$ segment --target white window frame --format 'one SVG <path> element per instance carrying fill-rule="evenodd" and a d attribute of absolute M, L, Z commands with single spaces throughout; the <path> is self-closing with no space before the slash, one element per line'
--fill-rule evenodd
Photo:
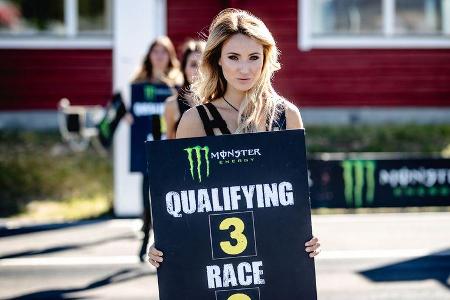
<path fill-rule="evenodd" d="M 66 29 L 66 33 L 63 37 L 59 36 L 51 37 L 53 36 L 28 36 L 24 37 L 18 36 L 15 37 L 1 36 L 0 41 L 0 49 L 71 49 L 75 48 L 80 49 L 113 49 L 113 36 L 95 36 L 91 37 L 78 35 L 78 0 L 64 0 L 64 24 Z M 111 17 L 115 16 L 113 10 L 111 13 Z M 110 6 L 114 7 L 113 2 Z"/>
<path fill-rule="evenodd" d="M 395 0 L 382 0 L 383 28 L 383 35 L 377 37 L 359 36 L 346 37 L 344 36 L 331 36 L 327 37 L 313 36 L 312 31 L 311 9 L 313 0 L 298 0 L 298 46 L 301 51 L 308 51 L 312 49 L 352 49 L 356 48 L 369 49 L 382 49 L 391 48 L 395 49 L 428 48 L 450 48 L 450 37 L 446 36 L 438 37 L 407 37 L 394 35 L 395 9 Z M 445 35 L 450 34 L 450 0 L 444 0 L 442 9 L 443 13 L 444 25 L 443 31 Z"/>

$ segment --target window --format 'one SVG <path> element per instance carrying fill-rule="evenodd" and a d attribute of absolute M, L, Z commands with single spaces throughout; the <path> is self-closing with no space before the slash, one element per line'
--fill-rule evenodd
<path fill-rule="evenodd" d="M 81 34 L 87 34 L 104 33 L 111 34 L 112 29 L 111 18 L 111 5 L 112 5 L 110 0 L 78 0 L 78 32 Z"/>
<path fill-rule="evenodd" d="M 96 34 L 106 36 L 111 35 L 112 30 L 111 21 L 112 15 L 111 0 L 0 0 L 0 36 L 5 37 L 73 37 Z"/>
<path fill-rule="evenodd" d="M 441 47 L 450 48 L 450 0 L 299 0 L 299 45 L 302 50 L 307 50 L 311 48 L 366 48 L 389 47 L 398 48 L 421 47 L 419 48 Z"/>
<path fill-rule="evenodd" d="M 0 2 L 0 15 L 4 16 L 0 20 L 0 28 L 2 35 L 7 34 L 15 35 L 50 34 L 61 35 L 65 34 L 64 19 L 64 12 L 63 1 L 59 0 L 41 0 L 37 1 L 29 0 L 27 1 L 15 0 L 14 0 Z"/>
<path fill-rule="evenodd" d="M 398 34 L 441 34 L 443 29 L 442 22 L 442 1 L 438 0 L 397 0 L 395 4 L 396 17 L 395 20 L 395 33 Z"/>
<path fill-rule="evenodd" d="M 313 3 L 313 34 L 316 35 L 363 34 L 379 34 L 382 30 L 382 12 L 381 1 L 365 0 L 356 1 L 354 0 L 341 0 L 337 1 L 321 0 L 315 0 Z"/>

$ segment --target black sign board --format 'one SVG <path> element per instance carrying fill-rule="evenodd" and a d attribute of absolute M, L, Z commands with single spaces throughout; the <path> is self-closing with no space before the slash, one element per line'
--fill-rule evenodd
<path fill-rule="evenodd" d="M 164 111 L 164 102 L 173 92 L 171 88 L 164 84 L 153 84 L 146 82 L 141 83 L 135 83 L 131 85 L 131 112 L 134 120 L 131 128 L 130 141 L 131 139 L 130 154 L 130 172 L 139 172 L 144 173 L 146 170 L 144 141 L 161 140 L 165 131 L 162 115 Z"/>
<path fill-rule="evenodd" d="M 113 139 L 114 134 L 117 127 L 121 119 L 126 113 L 126 108 L 120 93 L 114 94 L 112 99 L 107 105 L 105 109 L 105 114 L 104 116 L 97 126 L 99 133 L 99 140 L 103 147 L 108 148 L 111 146 Z"/>
<path fill-rule="evenodd" d="M 304 243 L 312 237 L 304 134 L 303 130 L 282 131 L 148 142 L 148 163 L 152 211 L 155 234 L 155 247 L 164 252 L 164 261 L 158 270 L 160 299 L 223 299 L 227 300 L 298 299 L 311 300 L 316 299 L 315 270 L 314 261 L 305 251 Z"/>
<path fill-rule="evenodd" d="M 308 161 L 311 176 L 310 177 L 311 202 L 313 207 L 346 208 L 375 207 L 446 206 L 450 205 L 450 159 L 444 159 L 416 158 L 366 159 L 353 158 L 344 160 L 319 160 L 315 159 Z"/>

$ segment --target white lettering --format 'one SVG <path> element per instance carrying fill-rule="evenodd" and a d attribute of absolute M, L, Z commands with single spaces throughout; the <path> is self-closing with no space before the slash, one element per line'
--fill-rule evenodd
<path fill-rule="evenodd" d="M 264 184 L 265 206 L 266 207 L 275 206 L 279 206 L 278 196 L 277 185 L 278 184 L 275 183 L 271 184 L 271 186 L 268 184 Z"/>
<path fill-rule="evenodd" d="M 211 266 L 207 266 L 207 272 L 208 288 L 212 289 L 214 288 L 218 288 L 222 287 L 222 285 L 220 275 L 220 270 L 219 266 L 213 265 Z"/>
<path fill-rule="evenodd" d="M 294 201 L 293 190 L 292 184 L 289 182 L 281 182 L 279 185 L 279 197 L 281 205 L 285 206 L 290 205 L 294 205 Z"/>
<path fill-rule="evenodd" d="M 242 262 L 235 266 L 231 263 L 225 264 L 221 267 L 217 265 L 206 266 L 208 286 L 209 289 L 213 289 L 225 287 L 234 287 L 239 285 L 243 286 L 256 285 L 260 285 L 265 284 L 265 279 L 262 278 L 263 274 L 263 265 L 262 261 L 256 261 L 251 263 L 247 262 Z"/>
<path fill-rule="evenodd" d="M 241 187 L 239 186 L 234 186 L 230 187 L 230 192 L 232 208 L 234 210 L 240 209 L 239 208 L 238 202 L 241 198 L 242 197 L 238 194 L 241 189 Z"/>
<path fill-rule="evenodd" d="M 208 193 L 206 189 L 202 189 L 198 190 L 198 212 L 209 212 L 213 209 L 212 208 Z"/>
<path fill-rule="evenodd" d="M 253 208 L 253 196 L 255 188 L 254 184 L 249 186 L 241 186 L 244 196 L 246 200 L 247 208 L 249 209 Z"/>
<path fill-rule="evenodd" d="M 175 217 L 182 217 L 181 213 L 180 215 L 181 210 L 180 195 L 176 192 L 170 192 L 166 194 L 166 202 L 167 212 L 171 215 Z"/>

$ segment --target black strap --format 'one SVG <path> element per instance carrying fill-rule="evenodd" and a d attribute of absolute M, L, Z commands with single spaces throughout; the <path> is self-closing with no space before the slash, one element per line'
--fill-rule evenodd
<path fill-rule="evenodd" d="M 203 124 L 204 129 L 207 136 L 213 136 L 215 135 L 212 127 L 210 126 L 209 125 L 210 120 L 209 119 L 206 111 L 204 107 L 205 106 L 198 106 L 196 107 Z"/>
<path fill-rule="evenodd" d="M 205 133 L 209 136 L 215 136 L 213 128 L 219 128 L 222 134 L 231 134 L 224 119 L 223 119 L 215 106 L 211 103 L 206 103 L 205 105 L 201 105 L 196 107 L 198 111 L 204 127 Z M 214 119 L 210 120 L 205 108 L 205 106 L 208 110 Z"/>
<path fill-rule="evenodd" d="M 191 108 L 186 99 L 180 94 L 179 94 L 177 98 L 177 101 L 180 115 L 178 119 L 175 123 L 175 130 L 177 130 L 178 126 L 182 116 L 187 110 Z"/>

